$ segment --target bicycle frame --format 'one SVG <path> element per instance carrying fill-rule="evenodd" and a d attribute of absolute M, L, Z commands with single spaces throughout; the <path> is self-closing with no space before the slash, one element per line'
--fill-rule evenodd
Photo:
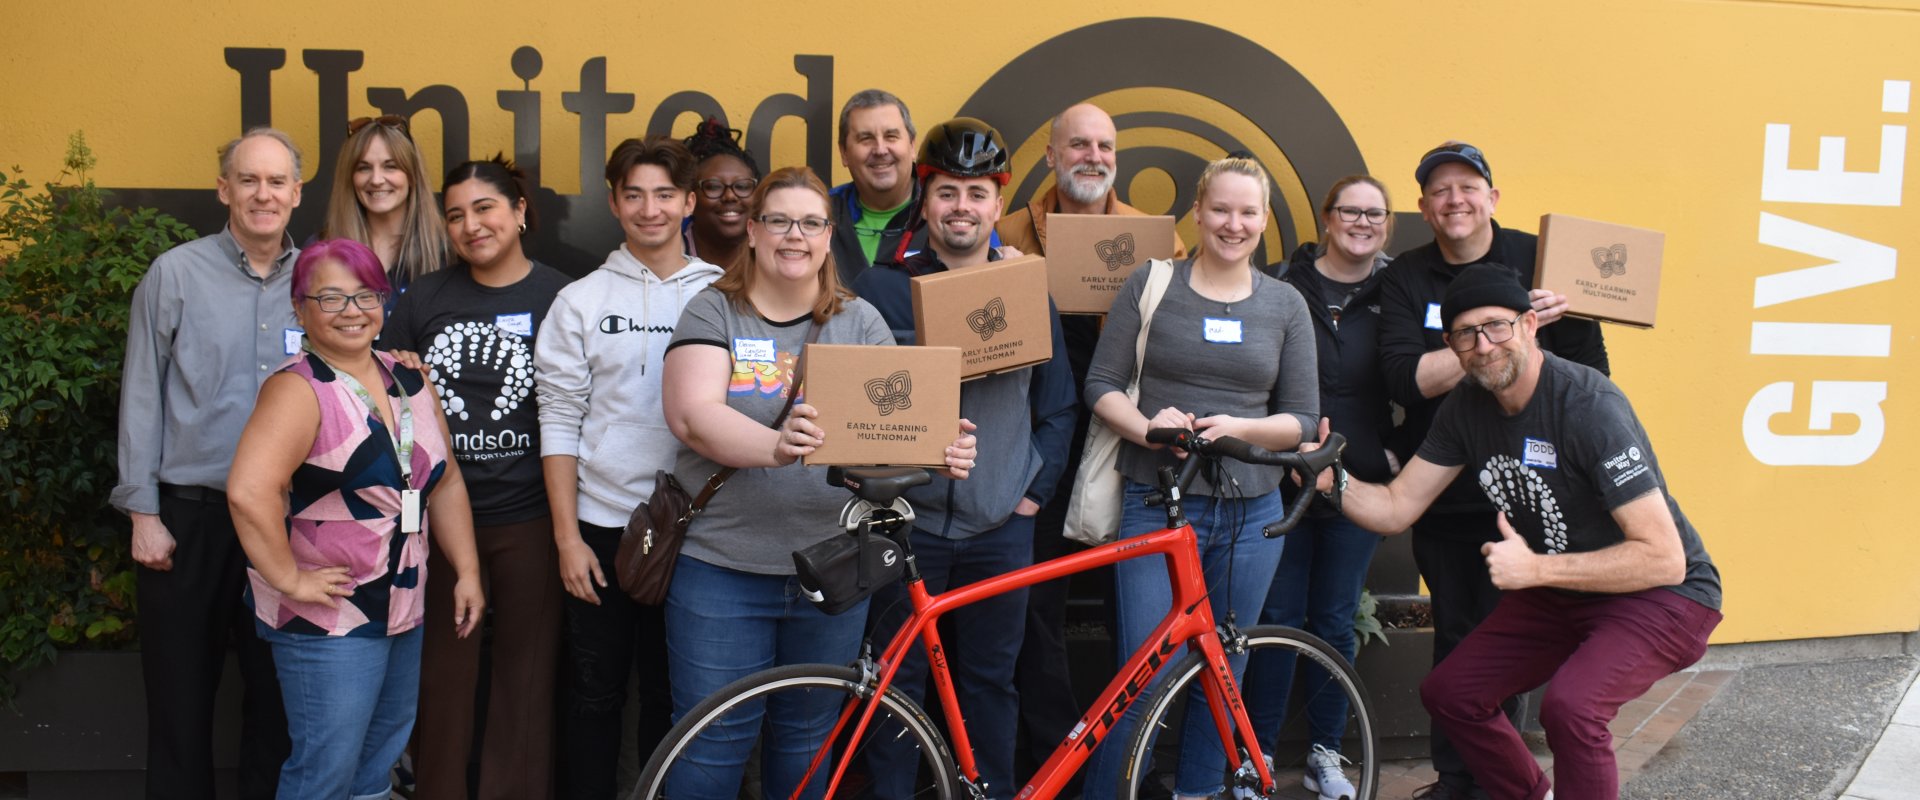
<path fill-rule="evenodd" d="M 875 693 L 885 692 L 908 650 L 918 642 L 926 653 L 934 686 L 946 717 L 946 728 L 961 776 L 976 785 L 980 778 L 936 623 L 944 614 L 987 598 L 1122 561 L 1153 555 L 1165 556 L 1173 592 L 1171 609 L 1029 782 L 1015 795 L 1020 798 L 1052 798 L 1065 786 L 1121 717 L 1166 666 L 1182 644 L 1194 644 L 1210 666 L 1201 683 L 1229 761 L 1244 753 L 1258 773 L 1259 785 L 1269 793 L 1275 785 L 1252 733 L 1252 726 L 1215 625 L 1194 530 L 1181 516 L 1179 525 L 1031 566 L 936 595 L 929 594 L 915 571 L 908 587 L 913 613 L 883 651 Z M 860 710 L 855 736 L 864 736 L 876 704 L 858 702 L 843 710 L 828 741 L 837 741 L 856 710 Z M 843 778 L 847 765 L 844 761 L 835 767 L 826 795 L 831 797 Z M 823 748 L 810 769 L 817 771 L 829 748 Z"/>

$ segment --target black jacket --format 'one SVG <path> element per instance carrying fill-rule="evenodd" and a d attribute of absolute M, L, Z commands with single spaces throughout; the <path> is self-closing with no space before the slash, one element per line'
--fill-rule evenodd
<path fill-rule="evenodd" d="M 1329 419 L 1332 429 L 1349 440 L 1342 461 L 1355 478 L 1378 484 L 1392 477 L 1385 453 L 1394 432 L 1387 388 L 1378 363 L 1377 339 L 1380 316 L 1380 285 L 1392 268 L 1380 269 L 1363 281 L 1336 321 L 1330 305 L 1340 290 L 1312 265 L 1320 250 L 1315 243 L 1302 243 L 1279 271 L 1278 277 L 1294 286 L 1306 301 L 1313 320 L 1317 347 L 1321 415 Z"/>
<path fill-rule="evenodd" d="M 1447 349 L 1437 312 L 1447 287 L 1460 271 L 1475 263 L 1496 262 L 1516 270 L 1523 286 L 1532 287 L 1538 242 L 1534 234 L 1501 228 L 1495 221 L 1493 243 L 1488 253 L 1472 263 L 1448 264 L 1434 242 L 1398 255 L 1381 286 L 1380 363 L 1391 398 L 1405 409 L 1404 433 L 1416 448 L 1423 441 L 1445 393 L 1429 399 L 1421 396 L 1416 377 L 1418 362 L 1426 352 Z M 1544 349 L 1566 359 L 1609 373 L 1608 357 L 1598 322 L 1565 316 L 1540 330 L 1539 341 Z M 1439 513 L 1491 512 L 1493 508 L 1473 476 L 1463 472 L 1429 509 Z M 1428 326 L 1430 312 L 1435 325 Z"/>

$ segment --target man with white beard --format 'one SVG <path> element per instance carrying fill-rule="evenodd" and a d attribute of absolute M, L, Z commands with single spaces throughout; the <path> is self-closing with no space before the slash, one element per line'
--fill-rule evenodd
<path fill-rule="evenodd" d="M 1047 217 L 1050 213 L 1142 215 L 1146 213 L 1121 202 L 1113 188 L 1117 173 L 1117 130 L 1111 116 L 1095 105 L 1082 103 L 1064 110 L 1052 122 L 1045 160 L 1055 174 L 1055 185 L 1036 197 L 1028 206 L 1002 218 L 996 228 L 1002 242 L 1025 253 L 1045 255 Z M 1025 637 L 1015 675 L 1020 697 L 1020 723 L 1033 764 L 1042 764 L 1079 718 L 1069 678 L 1064 634 L 1067 581 L 1063 579 L 1034 586 L 1029 590 Z M 1080 406 L 1068 452 L 1070 458 L 1052 500 L 1035 519 L 1034 561 L 1056 558 L 1078 548 L 1062 536 L 1064 519 L 1088 424 L 1088 410 Z M 1088 363 L 1098 340 L 1100 316 L 1063 314 L 1061 320 L 1074 386 L 1084 385 Z M 1176 232 L 1173 240 L 1176 260 L 1187 253 Z"/>

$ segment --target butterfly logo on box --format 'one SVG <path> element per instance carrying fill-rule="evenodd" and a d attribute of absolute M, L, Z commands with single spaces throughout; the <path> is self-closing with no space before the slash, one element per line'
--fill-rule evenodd
<path fill-rule="evenodd" d="M 1121 266 L 1134 266 L 1136 245 L 1133 233 L 1122 233 L 1112 239 L 1098 241 L 1095 246 L 1096 255 L 1104 263 L 1109 272 L 1117 271 Z"/>
<path fill-rule="evenodd" d="M 1591 250 L 1592 259 L 1599 270 L 1603 278 L 1610 278 L 1616 275 L 1625 275 L 1627 263 L 1627 246 L 1623 243 L 1617 243 L 1609 247 L 1596 247 Z"/>
<path fill-rule="evenodd" d="M 985 341 L 990 340 L 996 333 L 1006 330 L 1007 326 L 1005 305 L 1001 297 L 995 297 L 988 301 L 983 308 L 970 312 L 967 317 L 967 325 Z"/>
<path fill-rule="evenodd" d="M 901 370 L 893 373 L 885 378 L 878 378 L 867 381 L 864 386 L 869 401 L 873 403 L 880 415 L 886 416 L 896 411 L 911 408 L 910 394 L 912 389 L 911 377 L 909 371 Z"/>

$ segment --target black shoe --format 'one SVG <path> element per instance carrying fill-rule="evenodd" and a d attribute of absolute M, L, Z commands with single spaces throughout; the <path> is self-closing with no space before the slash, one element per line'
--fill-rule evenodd
<path fill-rule="evenodd" d="M 1490 800 L 1489 796 L 1485 791 L 1477 786 L 1467 790 L 1463 790 L 1440 780 L 1414 791 L 1411 800 Z"/>

